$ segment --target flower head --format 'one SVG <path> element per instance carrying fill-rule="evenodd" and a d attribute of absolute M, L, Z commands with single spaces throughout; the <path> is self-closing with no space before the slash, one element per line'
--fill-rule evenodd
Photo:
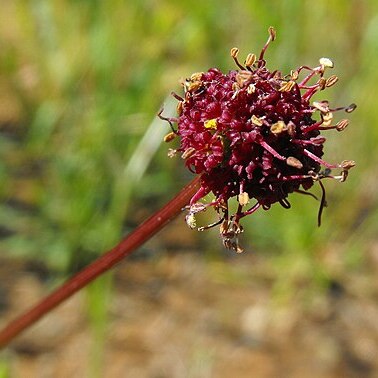
<path fill-rule="evenodd" d="M 326 71 L 334 66 L 329 58 L 321 58 L 317 67 L 301 66 L 284 76 L 280 71 L 269 71 L 263 56 L 268 46 L 276 37 L 274 29 L 269 27 L 269 37 L 258 58 L 253 54 L 248 54 L 243 66 L 238 59 L 238 48 L 231 49 L 231 55 L 238 69 L 225 74 L 213 67 L 206 72 L 195 73 L 183 82 L 184 97 L 172 93 L 178 101 L 178 118 L 160 117 L 170 123 L 172 130 L 164 139 L 168 142 L 179 136 L 180 148 L 170 151 L 170 156 L 180 153 L 190 171 L 201 176 L 201 187 L 193 197 L 188 208 L 187 223 L 192 228 L 196 228 L 195 214 L 213 206 L 219 215 L 219 220 L 209 226 L 197 228 L 201 230 L 220 224 L 220 232 L 225 246 L 237 252 L 243 251 L 238 242 L 238 236 L 243 230 L 239 220 L 261 207 L 266 210 L 278 201 L 284 208 L 289 208 L 288 196 L 292 191 L 307 194 L 316 181 L 320 184 L 322 192 L 318 217 L 319 225 L 323 208 L 326 204 L 322 178 L 332 178 L 342 181 L 346 179 L 349 170 L 355 162 L 347 160 L 339 164 L 330 164 L 322 159 L 325 138 L 320 131 L 334 129 L 341 132 L 348 124 L 346 118 L 334 123 L 333 112 L 344 110 L 348 113 L 355 109 L 355 105 L 333 109 L 326 100 L 318 102 L 310 101 L 313 95 L 338 82 L 337 75 L 325 76 Z M 229 214 L 228 201 L 231 197 L 237 197 L 238 207 L 235 214 Z M 211 191 L 215 197 L 211 203 L 199 202 Z M 340 169 L 339 175 L 331 175 L 331 169 Z"/>

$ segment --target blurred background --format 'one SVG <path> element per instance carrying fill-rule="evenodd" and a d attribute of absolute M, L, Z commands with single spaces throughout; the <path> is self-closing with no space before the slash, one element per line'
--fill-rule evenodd
<path fill-rule="evenodd" d="M 245 218 L 242 244 L 247 251 L 240 256 L 224 250 L 216 229 L 200 233 L 188 229 L 182 216 L 107 275 L 76 295 L 15 341 L 0 357 L 0 377 L 378 377 L 378 198 L 377 194 L 378 168 L 378 114 L 377 109 L 378 3 L 367 0 L 270 1 L 246 0 L 231 2 L 223 0 L 201 2 L 164 0 L 119 1 L 75 0 L 1 0 L 0 31 L 0 316 L 3 325 L 113 245 L 191 180 L 180 158 L 169 159 L 162 138 L 170 128 L 155 116 L 164 104 L 165 115 L 175 115 L 175 104 L 168 94 L 182 91 L 178 80 L 215 66 L 226 72 L 235 68 L 228 51 L 238 45 L 242 61 L 249 52 L 259 53 L 268 36 L 267 28 L 274 25 L 278 36 L 267 52 L 268 67 L 287 73 L 301 65 L 316 66 L 320 57 L 331 57 L 340 83 L 319 95 L 337 107 L 355 102 L 359 108 L 348 117 L 352 123 L 343 133 L 327 132 L 326 160 L 334 162 L 352 158 L 357 164 L 344 184 L 327 181 L 328 208 L 324 211 L 322 228 L 317 228 L 318 203 L 307 196 L 291 195 L 292 209 L 287 211 L 278 205 Z M 206 225 L 214 218 L 208 213 L 199 221 Z"/>

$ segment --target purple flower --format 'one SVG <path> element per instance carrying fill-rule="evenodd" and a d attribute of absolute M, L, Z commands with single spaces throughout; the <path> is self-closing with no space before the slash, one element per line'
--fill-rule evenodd
<path fill-rule="evenodd" d="M 243 230 L 239 220 L 261 207 L 266 210 L 274 203 L 279 202 L 284 208 L 289 208 L 288 195 L 293 192 L 305 193 L 318 181 L 322 190 L 318 219 L 319 225 L 323 208 L 326 204 L 322 178 L 332 178 L 344 181 L 348 174 L 348 170 L 356 164 L 352 161 L 344 161 L 339 164 L 329 164 L 322 159 L 325 139 L 320 131 L 334 129 L 341 132 L 349 124 L 345 118 L 334 124 L 333 112 L 343 110 L 349 113 L 355 109 L 355 105 L 332 109 L 327 101 L 310 102 L 314 94 L 336 83 L 339 79 L 334 75 L 325 78 L 325 72 L 334 66 L 329 58 L 320 58 L 318 67 L 301 66 L 287 75 L 267 69 L 264 54 L 270 42 L 274 40 L 276 35 L 273 28 L 269 28 L 269 37 L 258 58 L 253 54 L 248 55 L 243 65 L 237 60 L 238 48 L 231 49 L 231 56 L 239 69 L 224 74 L 216 68 L 211 68 L 207 72 L 195 73 L 183 82 L 184 97 L 173 94 L 178 101 L 178 118 L 160 117 L 170 123 L 172 130 L 164 139 L 168 142 L 177 136 L 180 140 L 180 148 L 170 151 L 170 156 L 180 153 L 190 171 L 201 176 L 201 187 L 191 200 L 186 221 L 191 228 L 196 228 L 195 214 L 213 206 L 219 215 L 219 221 L 198 230 L 203 230 L 219 224 L 224 246 L 237 252 L 243 251 L 238 242 L 238 236 Z M 229 214 L 228 200 L 237 195 L 238 207 L 235 214 Z M 211 203 L 198 202 L 211 191 L 215 197 Z M 340 169 L 340 175 L 330 175 L 333 168 Z M 172 124 L 177 124 L 176 130 Z"/>

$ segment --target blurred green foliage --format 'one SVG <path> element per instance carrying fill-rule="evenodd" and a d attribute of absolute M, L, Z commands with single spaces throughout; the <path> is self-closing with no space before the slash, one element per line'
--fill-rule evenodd
<path fill-rule="evenodd" d="M 161 205 L 191 178 L 178 160 L 166 158 L 167 146 L 160 146 L 161 137 L 168 129 L 166 124 L 156 119 L 156 113 L 165 101 L 166 112 L 174 113 L 173 101 L 166 99 L 171 90 L 180 91 L 178 79 L 215 65 L 225 70 L 234 68 L 228 52 L 231 47 L 238 46 L 242 54 L 259 51 L 266 39 L 268 26 L 274 25 L 279 35 L 267 54 L 268 66 L 286 72 L 302 64 L 315 65 L 321 56 L 331 57 L 335 63 L 335 72 L 341 79 L 339 84 L 321 95 L 336 105 L 358 104 L 358 110 L 350 116 L 351 126 L 342 134 L 330 133 L 326 149 L 326 160 L 354 159 L 358 163 L 345 184 L 327 183 L 329 208 L 325 211 L 322 229 L 316 229 L 317 202 L 293 194 L 291 211 L 275 206 L 268 212 L 261 211 L 245 220 L 244 244 L 247 250 L 271 257 L 279 291 L 285 291 L 293 281 L 306 277 L 322 285 L 330 278 L 364 262 L 364 253 L 377 235 L 377 174 L 378 114 L 376 110 L 378 73 L 374 65 L 378 57 L 378 5 L 371 1 L 279 1 L 208 1 L 199 3 L 188 1 L 119 1 L 59 0 L 52 2 L 37 0 L 3 2 L 0 17 L 0 249 L 2 254 L 39 259 L 58 271 L 75 271 L 115 243 L 136 222 L 132 215 L 144 206 L 148 214 Z M 214 231 L 201 238 L 205 251 L 223 247 L 207 240 L 214 237 Z M 326 264 L 329 251 L 336 251 L 341 267 Z"/>

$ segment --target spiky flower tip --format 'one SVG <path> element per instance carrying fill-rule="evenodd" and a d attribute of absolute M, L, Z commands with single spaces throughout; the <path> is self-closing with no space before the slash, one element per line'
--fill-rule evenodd
<path fill-rule="evenodd" d="M 215 223 L 197 229 L 201 231 L 219 224 L 224 246 L 237 252 L 243 251 L 237 239 L 243 230 L 239 220 L 261 207 L 266 210 L 278 201 L 284 208 L 289 208 L 288 194 L 295 192 L 313 195 L 307 191 L 318 181 L 322 192 L 318 215 L 319 226 L 323 208 L 326 204 L 325 190 L 321 180 L 328 177 L 345 182 L 349 169 L 356 164 L 348 159 L 338 164 L 330 164 L 322 159 L 325 138 L 321 135 L 321 131 L 335 129 L 340 132 L 348 126 L 348 120 L 342 119 L 334 124 L 333 113 L 339 111 L 352 112 L 357 106 L 353 104 L 346 107 L 331 108 L 327 100 L 310 102 L 314 94 L 334 85 L 339 79 L 334 75 L 325 78 L 325 72 L 334 66 L 329 58 L 321 58 L 317 67 L 301 66 L 284 77 L 280 71 L 271 71 L 267 68 L 264 53 L 276 36 L 275 30 L 270 26 L 269 37 L 258 58 L 253 54 L 248 54 L 243 65 L 238 60 L 238 48 L 231 49 L 231 55 L 238 69 L 224 74 L 214 67 L 205 72 L 195 73 L 183 82 L 184 97 L 172 93 L 178 101 L 178 118 L 159 116 L 170 123 L 172 131 L 164 138 L 168 142 L 179 136 L 180 148 L 169 150 L 169 157 L 180 153 L 190 171 L 201 176 L 201 187 L 191 200 L 186 220 L 190 228 L 197 228 L 195 215 L 209 207 L 215 208 L 219 218 Z M 238 206 L 235 214 L 230 214 L 227 200 L 237 195 Z M 199 201 L 212 192 L 215 197 L 211 203 L 204 203 Z M 332 176 L 331 169 L 339 169 L 340 173 Z"/>

